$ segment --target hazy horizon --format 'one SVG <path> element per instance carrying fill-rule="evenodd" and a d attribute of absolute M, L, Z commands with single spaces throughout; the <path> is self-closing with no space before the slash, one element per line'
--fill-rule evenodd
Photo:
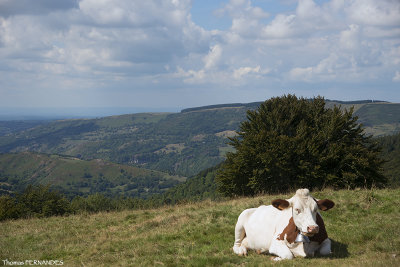
<path fill-rule="evenodd" d="M 44 120 L 65 119 L 94 118 L 99 117 L 114 116 L 126 114 L 143 113 L 157 113 L 161 112 L 172 113 L 180 112 L 185 109 L 206 106 L 241 103 L 242 104 L 246 104 L 254 102 L 261 102 L 267 99 L 249 102 L 210 103 L 206 105 L 198 106 L 174 107 L 0 107 L 0 120 L 8 121 L 9 120 Z M 351 100 L 331 99 L 324 99 L 331 101 L 341 101 L 345 102 L 358 101 L 375 101 L 379 102 L 381 101 L 395 103 L 395 102 L 379 99 L 355 99 Z"/>
<path fill-rule="evenodd" d="M 16 107 L 12 107 L 4 108 L 0 107 L 0 120 L 35 120 L 58 119 L 91 118 L 138 113 L 143 113 L 174 112 L 180 112 L 181 108 L 164 107 L 160 108 L 130 107 L 26 107 L 22 108 Z"/>

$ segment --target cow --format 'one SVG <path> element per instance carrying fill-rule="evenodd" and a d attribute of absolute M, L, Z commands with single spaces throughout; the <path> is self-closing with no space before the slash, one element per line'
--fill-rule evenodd
<path fill-rule="evenodd" d="M 324 222 L 318 209 L 325 211 L 330 209 L 336 204 L 328 199 L 318 200 L 312 197 L 308 189 L 298 189 L 293 197 L 287 200 L 281 199 L 272 200 L 272 205 L 267 206 L 263 205 L 257 208 L 252 208 L 244 210 L 239 216 L 235 229 L 235 239 L 233 249 L 234 253 L 241 255 L 247 255 L 247 249 L 255 250 L 258 254 L 263 253 L 269 253 L 277 256 L 273 260 L 291 259 L 294 257 L 312 257 L 317 252 L 322 255 L 329 255 L 331 252 L 331 242 L 327 234 L 325 227 Z"/>

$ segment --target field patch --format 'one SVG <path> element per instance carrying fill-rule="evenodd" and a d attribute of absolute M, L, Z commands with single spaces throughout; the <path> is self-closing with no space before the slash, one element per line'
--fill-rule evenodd
<path fill-rule="evenodd" d="M 185 144 L 184 143 L 180 143 L 178 144 L 169 144 L 167 145 L 163 148 L 155 152 L 156 153 L 181 153 L 181 151 L 185 148 Z"/>

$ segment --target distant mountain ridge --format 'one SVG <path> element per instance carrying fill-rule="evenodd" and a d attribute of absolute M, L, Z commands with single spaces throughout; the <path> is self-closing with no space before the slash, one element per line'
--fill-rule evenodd
<path fill-rule="evenodd" d="M 210 105 L 198 107 L 190 108 L 185 109 L 181 110 L 181 113 L 199 111 L 209 110 L 211 109 L 230 108 L 239 108 L 244 107 L 250 109 L 254 109 L 258 107 L 262 102 L 252 102 L 250 103 L 240 103 L 224 104 Z"/>
<path fill-rule="evenodd" d="M 206 110 L 210 109 L 223 108 L 233 108 L 246 107 L 250 109 L 254 109 L 259 107 L 258 106 L 264 102 L 260 101 L 259 102 L 241 103 L 237 103 L 209 105 L 198 107 L 189 108 L 183 109 L 181 111 L 182 113 L 187 112 Z M 391 103 L 387 101 L 375 100 L 362 100 L 350 101 L 332 100 L 326 99 L 325 101 L 327 102 L 329 107 L 332 104 L 339 104 L 350 105 L 361 104 L 382 103 Z"/>
<path fill-rule="evenodd" d="M 238 103 L 207 106 L 185 109 L 178 113 L 139 113 L 91 119 L 81 119 L 54 121 L 44 124 L 40 124 L 33 128 L 24 128 L 20 125 L 21 131 L 9 129 L 9 134 L 0 137 L 0 153 L 32 151 L 41 153 L 66 155 L 86 160 L 101 159 L 112 162 L 166 172 L 172 175 L 178 175 L 188 177 L 196 174 L 223 161 L 226 153 L 233 150 L 227 145 L 228 137 L 234 135 L 241 122 L 246 120 L 246 110 L 255 109 L 263 102 L 254 102 L 245 104 Z M 337 104 L 344 108 L 354 107 L 355 115 L 359 117 L 359 121 L 365 126 L 366 133 L 378 136 L 390 135 L 400 131 L 400 104 L 381 101 L 364 100 L 347 102 L 326 100 L 327 109 Z M 8 127 L 3 122 L 2 127 Z"/>
<path fill-rule="evenodd" d="M 377 100 L 360 100 L 350 101 L 332 100 L 326 99 L 327 102 L 332 102 L 342 104 L 352 105 L 357 104 L 362 104 L 379 103 L 391 103 L 387 101 Z"/>

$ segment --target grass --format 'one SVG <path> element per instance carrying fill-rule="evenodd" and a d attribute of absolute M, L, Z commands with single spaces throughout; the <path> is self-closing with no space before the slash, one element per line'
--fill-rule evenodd
<path fill-rule="evenodd" d="M 400 239 L 398 230 L 400 226 L 400 189 L 380 190 L 335 191 L 327 190 L 312 194 L 318 198 L 329 198 L 336 202 L 335 208 L 323 214 L 329 236 L 333 241 L 333 254 L 328 257 L 319 257 L 306 259 L 298 258 L 291 261 L 272 262 L 269 255 L 258 255 L 251 251 L 247 257 L 240 257 L 234 254 L 231 249 L 234 237 L 234 227 L 238 216 L 243 209 L 269 203 L 276 198 L 289 198 L 291 194 L 286 195 L 262 196 L 217 202 L 208 201 L 149 210 L 130 211 L 77 215 L 66 217 L 55 217 L 44 219 L 34 219 L 0 222 L 0 265 L 5 258 L 11 261 L 40 260 L 63 260 L 65 266 L 234 266 L 238 265 L 259 266 L 400 266 Z"/>

